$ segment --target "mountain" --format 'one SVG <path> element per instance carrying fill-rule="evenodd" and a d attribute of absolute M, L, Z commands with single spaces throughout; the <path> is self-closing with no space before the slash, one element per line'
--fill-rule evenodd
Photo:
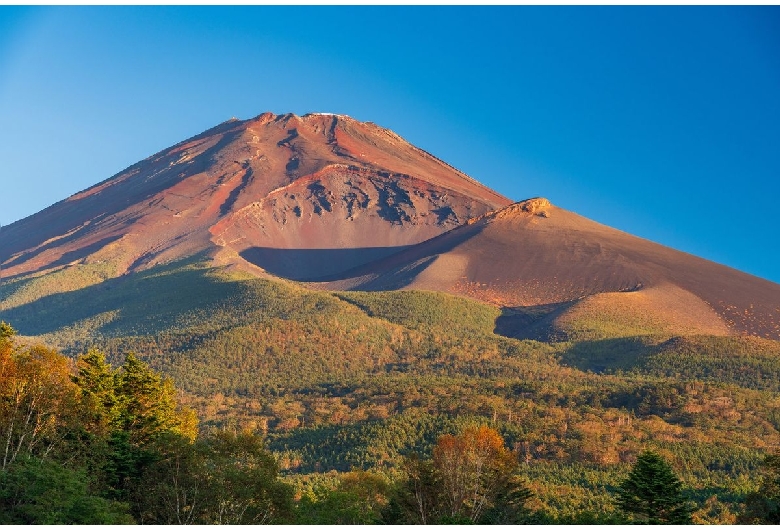
<path fill-rule="evenodd" d="M 447 292 L 514 309 L 503 322 L 514 336 L 541 338 L 566 338 L 575 332 L 593 339 L 600 327 L 611 327 L 609 334 L 629 335 L 650 333 L 727 335 L 734 333 L 780 339 L 780 285 L 610 228 L 536 198 L 520 202 L 470 220 L 464 225 L 384 259 L 356 269 L 323 285 L 330 289 L 380 290 L 417 289 Z"/>
<path fill-rule="evenodd" d="M 138 163 L 111 178 L 27 218 L 3 228 L 0 234 L 0 262 L 6 281 L 57 272 L 68 277 L 49 287 L 55 292 L 80 288 L 115 277 L 198 255 L 212 265 L 225 265 L 255 274 L 309 282 L 310 287 L 333 290 L 424 289 L 467 296 L 505 309 L 498 330 L 511 336 L 543 339 L 588 338 L 656 333 L 725 335 L 742 334 L 780 339 L 780 285 L 606 227 L 538 198 L 514 203 L 380 126 L 333 114 L 281 115 L 266 113 L 249 120 L 232 119 Z"/>
<path fill-rule="evenodd" d="M 267 113 L 246 121 L 233 119 L 137 163 L 113 177 L 29 217 L 2 228 L 0 235 L 0 258 L 5 278 L 55 269 L 77 263 L 109 262 L 119 275 L 204 252 L 218 263 L 254 264 L 296 279 L 334 273 L 364 263 L 440 234 L 473 218 L 511 202 L 388 130 L 344 116 L 326 114 L 278 115 Z M 315 249 L 316 261 L 298 259 Z"/>
<path fill-rule="evenodd" d="M 302 491 L 334 483 L 341 471 L 364 470 L 402 477 L 407 454 L 429 456 L 438 439 L 476 424 L 494 427 L 523 462 L 520 473 L 534 492 L 533 510 L 547 522 L 614 522 L 612 495 L 639 453 L 651 447 L 674 464 L 697 506 L 696 521 L 731 525 L 758 483 L 758 472 L 767 453 L 780 445 L 780 342 L 778 338 L 779 285 L 604 226 L 538 198 L 513 203 L 383 128 L 339 115 L 263 115 L 247 121 L 231 120 L 138 163 L 111 178 L 0 231 L 0 318 L 19 330 L 18 344 L 46 343 L 73 357 L 96 347 L 116 366 L 131 353 L 174 380 L 183 401 L 197 410 L 203 430 L 248 430 L 261 434 L 287 478 Z"/>

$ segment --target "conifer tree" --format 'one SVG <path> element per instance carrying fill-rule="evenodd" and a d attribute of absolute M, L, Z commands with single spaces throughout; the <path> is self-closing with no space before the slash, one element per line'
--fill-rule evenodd
<path fill-rule="evenodd" d="M 618 490 L 616 503 L 621 510 L 636 522 L 647 524 L 692 524 L 691 511 L 686 498 L 682 493 L 682 484 L 666 461 L 659 455 L 650 451 L 644 451 L 639 457 L 628 477 L 621 483 Z"/>

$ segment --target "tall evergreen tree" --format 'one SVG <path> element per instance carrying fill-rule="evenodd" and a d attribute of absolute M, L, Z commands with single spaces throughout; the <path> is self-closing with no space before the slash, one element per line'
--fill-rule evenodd
<path fill-rule="evenodd" d="M 644 451 L 639 457 L 628 477 L 620 484 L 617 494 L 616 504 L 627 515 L 636 522 L 647 524 L 692 524 L 691 511 L 686 498 L 682 493 L 682 484 L 666 461 L 659 455 L 650 451 Z"/>

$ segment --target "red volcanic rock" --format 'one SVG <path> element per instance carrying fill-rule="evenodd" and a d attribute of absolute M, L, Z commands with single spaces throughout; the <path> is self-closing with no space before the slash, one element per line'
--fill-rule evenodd
<path fill-rule="evenodd" d="M 314 114 L 302 116 L 264 114 L 246 121 L 230 120 L 134 165 L 111 178 L 27 218 L 5 227 L 0 235 L 0 260 L 6 277 L 46 270 L 82 260 L 108 260 L 116 265 L 119 273 L 206 252 L 221 263 L 253 263 L 272 272 L 295 278 L 308 278 L 342 271 L 442 233 L 510 201 L 392 133 L 371 123 L 362 123 L 345 116 Z"/>

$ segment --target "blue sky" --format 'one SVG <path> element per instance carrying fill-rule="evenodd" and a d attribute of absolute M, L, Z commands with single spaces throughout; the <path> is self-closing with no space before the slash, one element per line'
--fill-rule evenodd
<path fill-rule="evenodd" d="M 0 7 L 0 224 L 16 221 L 116 173 L 135 162 L 233 116 L 246 119 L 264 112 L 335 112 L 385 126 L 514 200 L 543 195 L 556 204 L 616 228 L 780 282 L 780 182 L 780 8 L 774 7 L 234 7 Z"/>

